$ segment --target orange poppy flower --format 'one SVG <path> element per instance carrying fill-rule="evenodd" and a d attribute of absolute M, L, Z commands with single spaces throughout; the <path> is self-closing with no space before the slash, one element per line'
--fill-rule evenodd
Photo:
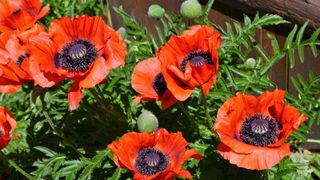
<path fill-rule="evenodd" d="M 30 54 L 29 49 L 29 38 L 37 35 L 45 31 L 43 27 L 39 25 L 35 25 L 34 27 L 26 31 L 22 32 L 16 31 L 12 33 L 2 33 L 0 36 L 0 77 L 1 81 L 0 86 L 0 93 L 15 93 L 22 85 L 28 81 L 32 80 L 29 70 L 29 58 Z"/>
<path fill-rule="evenodd" d="M 69 18 L 61 18 L 53 21 L 49 28 L 49 34 L 44 34 L 31 39 L 34 45 L 31 49 L 30 64 L 30 70 L 35 81 L 42 87 L 52 87 L 57 81 L 51 75 L 58 75 L 75 81 L 68 95 L 68 98 L 71 110 L 76 109 L 82 97 L 82 88 L 90 88 L 102 82 L 111 70 L 125 63 L 124 59 L 127 53 L 125 45 L 119 33 L 107 26 L 101 17 L 90 17 L 85 15 L 79 16 L 73 19 Z"/>
<path fill-rule="evenodd" d="M 161 100 L 162 102 L 161 106 L 164 110 L 174 104 L 177 100 L 167 88 L 167 86 L 160 68 L 160 61 L 156 58 L 149 58 L 138 63 L 135 67 L 132 76 L 131 85 L 140 95 L 135 98 L 135 103 L 138 104 L 141 100 L 148 101 L 156 101 Z"/>
<path fill-rule="evenodd" d="M 118 142 L 112 142 L 108 147 L 114 154 L 114 161 L 119 168 L 126 168 L 135 174 L 134 175 L 133 180 L 156 180 L 160 179 L 165 180 L 172 179 L 178 176 L 190 179 L 192 176 L 189 171 L 183 170 L 181 168 L 185 160 L 191 158 L 200 159 L 203 157 L 193 149 L 186 150 L 187 142 L 180 132 L 176 133 L 168 133 L 168 131 L 164 129 L 160 129 L 151 134 L 146 132 L 142 133 L 131 132 L 124 135 L 120 138 Z"/>
<path fill-rule="evenodd" d="M 44 7 L 41 10 L 42 3 L 38 0 L 2 0 L 0 3 L 0 31 L 5 32 L 11 31 L 15 30 L 24 31 L 32 27 L 36 22 L 38 20 L 46 15 L 50 9 L 48 5 Z"/>
<path fill-rule="evenodd" d="M 16 122 L 12 114 L 5 108 L 1 106 L 0 107 L 0 149 L 2 149 L 7 146 L 7 145 L 11 139 L 10 137 L 10 133 L 14 130 L 16 126 Z"/>
<path fill-rule="evenodd" d="M 197 25 L 190 28 L 192 29 L 184 31 L 181 36 L 172 36 L 166 44 L 158 50 L 158 58 L 161 63 L 161 69 L 169 90 L 170 90 L 177 100 L 184 101 L 192 94 L 194 87 L 201 86 L 202 90 L 205 95 L 208 94 L 211 87 L 215 81 L 219 63 L 218 58 L 218 48 L 220 47 L 221 41 L 220 33 L 210 26 L 205 26 Z"/>
<path fill-rule="evenodd" d="M 290 155 L 290 145 L 285 142 L 289 135 L 300 126 L 300 124 L 306 120 L 306 117 L 298 112 L 294 107 L 284 104 L 285 91 L 281 90 L 276 90 L 272 92 L 267 91 L 257 98 L 253 96 L 240 93 L 226 101 L 218 111 L 217 118 L 214 128 L 221 140 L 221 144 L 218 146 L 218 150 L 221 155 L 231 163 L 244 168 L 261 170 L 269 168 L 280 162 L 280 160 L 286 156 Z"/>

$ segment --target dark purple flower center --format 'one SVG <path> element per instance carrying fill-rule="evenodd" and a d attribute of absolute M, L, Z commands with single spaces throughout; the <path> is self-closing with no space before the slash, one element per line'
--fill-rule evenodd
<path fill-rule="evenodd" d="M 184 58 L 180 66 L 180 70 L 184 72 L 185 72 L 186 65 L 188 61 L 190 62 L 191 66 L 195 67 L 199 67 L 205 64 L 211 64 L 213 63 L 210 54 L 207 53 L 203 51 L 199 50 L 198 50 L 190 53 Z"/>
<path fill-rule="evenodd" d="M 144 175 L 150 176 L 162 171 L 165 170 L 169 163 L 169 160 L 168 156 L 161 151 L 157 150 L 153 148 L 145 148 L 140 150 L 136 159 L 135 163 L 135 167 L 137 171 Z"/>
<path fill-rule="evenodd" d="M 60 68 L 61 67 L 66 70 L 73 72 L 86 72 L 91 66 L 98 55 L 98 51 L 94 44 L 93 44 L 89 41 L 81 39 L 79 39 L 72 42 L 66 44 L 62 49 L 61 53 L 56 53 L 54 59 L 56 68 Z"/>
<path fill-rule="evenodd" d="M 167 85 L 165 81 L 164 77 L 162 73 L 160 73 L 156 75 L 153 81 L 153 82 L 152 86 L 155 91 L 156 91 L 159 96 L 162 96 L 165 92 L 167 89 Z"/>
<path fill-rule="evenodd" d="M 30 53 L 26 52 L 22 54 L 21 54 L 16 61 L 16 64 L 20 67 L 23 62 L 26 58 L 30 57 Z"/>
<path fill-rule="evenodd" d="M 278 130 L 281 129 L 281 124 L 272 117 L 268 116 L 263 116 L 263 115 L 259 113 L 252 116 L 248 116 L 242 125 L 240 131 L 240 138 L 244 143 L 257 146 L 267 146 L 267 145 L 275 143 L 276 139 L 278 135 Z"/>

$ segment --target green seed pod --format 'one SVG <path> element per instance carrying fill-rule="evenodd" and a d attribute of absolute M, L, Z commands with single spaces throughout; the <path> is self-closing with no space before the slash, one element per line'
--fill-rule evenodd
<path fill-rule="evenodd" d="M 147 132 L 151 133 L 155 131 L 154 130 L 158 129 L 159 124 L 158 121 L 157 117 L 151 112 L 149 111 L 143 111 L 138 118 L 137 122 L 138 130 L 141 132 Z"/>
<path fill-rule="evenodd" d="M 202 12 L 202 8 L 200 2 L 199 4 L 198 0 L 186 0 L 188 1 L 184 1 L 181 6 L 180 11 L 180 12 L 184 17 L 192 19 L 196 18 L 200 16 Z"/>
<path fill-rule="evenodd" d="M 248 58 L 246 61 L 246 65 L 250 68 L 254 68 L 256 65 L 256 60 L 253 58 Z"/>
<path fill-rule="evenodd" d="M 120 27 L 117 31 L 119 32 L 123 39 L 126 39 L 127 35 L 127 31 L 124 27 Z"/>
<path fill-rule="evenodd" d="M 152 18 L 159 19 L 160 19 L 164 16 L 165 10 L 165 9 L 161 7 L 161 6 L 157 4 L 154 4 L 150 6 L 148 10 L 148 16 Z"/>

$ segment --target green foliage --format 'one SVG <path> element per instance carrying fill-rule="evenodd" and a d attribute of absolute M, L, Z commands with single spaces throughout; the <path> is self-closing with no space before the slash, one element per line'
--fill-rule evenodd
<path fill-rule="evenodd" d="M 291 155 L 291 159 L 287 158 L 286 158 L 282 161 L 280 163 L 277 167 L 272 168 L 267 171 L 268 175 L 268 179 L 285 179 L 283 180 L 296 179 L 303 180 L 316 179 L 320 177 L 319 174 L 319 154 L 310 154 L 310 152 L 305 151 L 307 152 L 298 152 L 294 153 Z"/>
<path fill-rule="evenodd" d="M 305 153 L 299 145 L 303 142 L 308 141 L 307 135 L 314 124 L 320 125 L 320 76 L 310 72 L 307 78 L 299 75 L 290 78 L 296 93 L 286 95 L 286 101 L 308 117 L 309 121 L 292 134 L 289 140 L 295 153 L 290 158 L 286 158 L 278 165 L 266 171 L 252 171 L 238 168 L 222 158 L 216 150 L 220 140 L 212 128 L 218 110 L 223 103 L 237 92 L 260 94 L 266 90 L 275 88 L 276 84 L 269 79 L 269 71 L 287 55 L 290 60 L 290 67 L 294 67 L 296 63 L 295 57 L 297 54 L 302 64 L 304 60 L 304 50 L 309 47 L 316 57 L 319 44 L 320 29 L 316 30 L 309 37 L 305 37 L 306 23 L 299 28 L 295 26 L 286 39 L 284 47 L 280 47 L 279 43 L 273 34 L 268 34 L 273 54 L 268 53 L 264 48 L 255 38 L 257 31 L 263 27 L 283 24 L 288 22 L 278 15 L 267 14 L 262 16 L 257 15 L 252 19 L 245 15 L 243 25 L 239 22 L 226 23 L 226 29 L 217 26 L 208 20 L 208 15 L 214 0 L 209 0 L 200 17 L 191 21 L 196 23 L 216 26 L 222 35 L 223 43 L 219 51 L 220 64 L 216 82 L 206 99 L 201 94 L 200 89 L 196 89 L 187 101 L 178 103 L 167 110 L 161 110 L 158 103 L 150 102 L 143 102 L 137 105 L 132 102 L 137 93 L 131 88 L 131 75 L 136 62 L 155 56 L 157 49 L 167 42 L 172 35 L 178 35 L 188 28 L 188 23 L 182 16 L 167 12 L 155 27 L 155 34 L 142 26 L 135 18 L 131 16 L 120 6 L 112 8 L 123 20 L 122 26 L 128 31 L 125 40 L 128 53 L 125 66 L 112 71 L 108 76 L 105 82 L 94 88 L 84 90 L 84 97 L 78 109 L 72 112 L 68 111 L 67 92 L 71 85 L 71 82 L 62 82 L 59 86 L 44 90 L 29 83 L 14 95 L 0 95 L 0 105 L 5 106 L 13 112 L 18 122 L 17 127 L 13 134 L 18 136 L 3 151 L 9 158 L 16 161 L 18 165 L 37 179 L 129 179 L 133 177 L 129 171 L 118 168 L 114 164 L 112 154 L 105 146 L 127 132 L 137 130 L 136 121 L 140 113 L 146 109 L 152 111 L 159 120 L 159 126 L 167 129 L 172 132 L 181 131 L 191 147 L 196 149 L 204 157 L 203 161 L 189 160 L 183 165 L 194 174 L 194 179 L 313 179 L 320 178 L 320 154 Z M 107 19 L 106 7 L 108 2 L 97 0 L 57 0 L 51 1 L 43 0 L 50 4 L 51 12 L 42 22 L 47 26 L 54 18 L 81 14 L 100 15 Z M 1 167 L 10 172 L 13 179 L 23 179 L 22 175 L 18 174 L 13 167 L 5 163 L 0 163 Z M 255 63 L 249 66 L 247 61 L 254 54 Z"/>
<path fill-rule="evenodd" d="M 320 96 L 319 98 L 320 90 L 320 75 L 316 76 L 313 72 L 309 72 L 309 75 L 307 80 L 300 74 L 297 75 L 297 78 L 291 77 L 291 82 L 294 87 L 297 91 L 297 96 L 293 96 L 289 94 L 287 94 L 287 98 L 290 103 L 291 103 L 298 109 L 306 115 L 308 116 L 309 120 L 308 126 L 311 127 L 315 121 L 316 123 L 317 121 L 317 125 L 320 125 Z"/>
<path fill-rule="evenodd" d="M 105 162 L 106 158 L 110 155 L 110 150 L 105 150 L 99 151 L 94 157 L 90 158 L 81 157 L 79 160 L 67 160 L 67 158 L 64 154 L 60 154 L 47 148 L 38 146 L 34 148 L 46 155 L 46 159 L 43 160 L 39 160 L 32 165 L 38 168 L 37 170 L 31 173 L 37 179 L 57 179 L 61 178 L 70 179 L 75 179 L 75 178 L 83 180 L 87 179 L 91 179 L 95 169 L 100 169 L 100 174 L 107 174 L 108 169 L 112 168 L 112 165 L 107 161 Z"/>

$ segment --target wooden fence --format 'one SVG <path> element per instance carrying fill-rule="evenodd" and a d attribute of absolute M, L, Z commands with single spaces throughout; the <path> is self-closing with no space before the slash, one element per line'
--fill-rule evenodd
<path fill-rule="evenodd" d="M 291 93 L 295 93 L 295 89 L 290 81 L 290 75 L 295 77 L 300 73 L 303 77 L 307 77 L 309 72 L 312 71 L 316 74 L 320 74 L 320 54 L 316 59 L 312 54 L 310 49 L 306 49 L 305 54 L 305 61 L 302 65 L 298 59 L 294 69 L 289 67 L 289 61 L 288 57 L 285 57 L 274 66 L 269 75 L 272 81 L 275 82 L 278 88 L 286 90 Z M 149 30 L 154 31 L 154 24 L 160 23 L 156 20 L 152 19 L 147 16 L 148 7 L 155 3 L 160 5 L 166 9 L 166 11 L 174 11 L 179 12 L 181 4 L 184 0 L 170 0 L 172 1 L 164 0 L 110 0 L 110 6 L 118 6 L 122 5 L 126 12 L 135 17 L 141 24 L 149 29 Z M 234 19 L 241 22 L 243 18 L 243 12 L 237 8 L 216 2 L 215 1 L 212 11 L 210 12 L 209 19 L 219 25 L 225 28 L 225 22 L 230 22 Z M 268 40 L 267 33 L 273 33 L 276 37 L 281 47 L 283 46 L 287 35 L 290 30 L 290 26 L 270 29 L 262 29 L 257 32 L 256 39 L 268 53 L 273 54 L 270 41 Z M 121 25 L 121 18 L 112 11 L 113 24 L 116 29 Z M 313 130 L 312 138 L 320 139 L 320 126 L 315 126 Z M 320 149 L 320 146 L 316 146 L 316 144 L 309 144 L 306 146 L 310 149 Z M 296 54 L 296 60 L 299 57 Z"/>

